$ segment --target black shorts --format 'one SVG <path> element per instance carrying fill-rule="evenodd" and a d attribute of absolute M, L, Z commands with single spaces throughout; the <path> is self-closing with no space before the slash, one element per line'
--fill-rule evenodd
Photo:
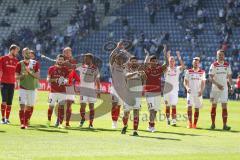
<path fill-rule="evenodd" d="M 6 102 L 8 106 L 9 105 L 12 105 L 13 98 L 14 94 L 14 90 L 15 86 L 14 84 L 1 83 L 1 88 L 2 86 L 1 90 L 2 102 Z"/>

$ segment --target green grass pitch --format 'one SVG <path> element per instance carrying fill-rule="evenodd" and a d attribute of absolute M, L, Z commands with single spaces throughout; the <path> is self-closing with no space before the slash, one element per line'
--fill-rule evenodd
<path fill-rule="evenodd" d="M 19 121 L 18 112 L 19 108 L 18 101 L 18 91 L 15 91 L 13 109 L 10 117 L 11 125 L 0 125 L 0 159 L 6 160 L 15 159 L 54 159 L 58 160 L 63 159 L 73 159 L 80 160 L 85 159 L 90 160 L 94 159 L 125 160 L 135 159 L 139 160 L 146 159 L 152 160 L 156 159 L 181 160 L 190 160 L 194 159 L 199 160 L 211 159 L 222 160 L 240 159 L 240 103 L 236 101 L 229 101 L 229 116 L 228 123 L 233 129 L 228 132 L 222 131 L 221 109 L 218 105 L 217 114 L 217 120 L 216 124 L 217 128 L 215 131 L 208 130 L 211 122 L 210 117 L 210 105 L 209 100 L 204 100 L 204 107 L 200 112 L 200 118 L 198 124 L 199 129 L 187 129 L 183 116 L 180 120 L 177 127 L 167 127 L 165 121 L 158 121 L 156 125 L 157 132 L 153 133 L 146 132 L 148 123 L 143 116 L 148 113 L 145 100 L 142 98 L 143 106 L 141 112 L 139 131 L 139 137 L 135 137 L 131 136 L 132 132 L 132 121 L 129 121 L 129 129 L 126 135 L 121 135 L 120 131 L 122 126 L 121 120 L 118 124 L 119 129 L 115 130 L 111 130 L 111 120 L 110 113 L 98 118 L 94 122 L 94 130 L 87 129 L 87 122 L 82 129 L 78 128 L 78 122 L 71 122 L 72 129 L 58 129 L 53 127 L 47 128 L 45 127 L 47 116 L 47 97 L 48 92 L 38 92 L 38 97 L 34 112 L 31 121 L 31 127 L 26 130 L 21 130 L 19 126 Z M 179 99 L 179 103 L 177 109 L 178 114 L 184 115 L 186 111 L 186 103 L 185 99 Z M 73 105 L 73 113 L 79 113 L 79 103 Z M 161 106 L 163 114 L 164 108 L 162 104 Z M 54 116 L 52 126 L 56 118 Z"/>

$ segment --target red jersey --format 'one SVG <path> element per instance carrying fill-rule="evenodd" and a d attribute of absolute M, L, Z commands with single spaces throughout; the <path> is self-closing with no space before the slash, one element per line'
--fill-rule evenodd
<path fill-rule="evenodd" d="M 29 60 L 31 61 L 27 62 L 24 61 L 25 66 L 34 70 L 35 74 L 37 72 L 40 72 L 40 65 L 38 61 L 34 60 Z M 16 66 L 16 73 L 21 74 L 21 70 L 22 66 L 21 68 L 21 62 L 18 62 Z M 20 86 L 20 88 L 25 89 L 23 86 Z"/>
<path fill-rule="evenodd" d="M 80 82 L 80 77 L 77 73 L 76 70 L 72 70 L 69 74 L 68 81 L 68 85 L 73 85 L 74 84 L 74 80 L 78 85 Z"/>
<path fill-rule="evenodd" d="M 57 66 L 51 66 L 48 70 L 48 76 L 52 79 L 56 79 L 61 77 L 68 78 L 69 72 L 68 68 L 64 66 L 61 67 Z M 51 88 L 50 86 L 50 92 L 55 93 L 64 93 L 66 92 L 66 88 L 65 85 L 59 85 L 59 84 L 55 82 L 51 82 L 50 84 Z"/>
<path fill-rule="evenodd" d="M 240 89 L 240 78 L 238 78 L 236 82 L 236 88 L 239 89 Z"/>
<path fill-rule="evenodd" d="M 15 78 L 15 74 L 16 66 L 18 62 L 17 58 L 14 57 L 12 58 L 11 59 L 9 55 L 5 55 L 7 56 L 2 56 L 0 59 L 0 71 L 2 72 L 1 83 L 15 84 L 16 80 Z"/>
<path fill-rule="evenodd" d="M 145 72 L 147 76 L 146 85 L 145 83 L 144 90 L 146 92 L 161 92 L 161 77 L 164 73 L 165 68 L 160 65 L 156 66 L 158 67 L 151 68 L 153 67 L 148 67 L 145 71 Z"/>

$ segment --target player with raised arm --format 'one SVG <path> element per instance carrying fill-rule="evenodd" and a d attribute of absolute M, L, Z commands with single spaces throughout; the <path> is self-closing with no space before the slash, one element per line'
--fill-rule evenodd
<path fill-rule="evenodd" d="M 210 65 L 209 76 L 210 80 L 212 83 L 212 89 L 210 95 L 210 99 L 212 103 L 211 116 L 212 123 L 211 128 L 211 129 L 215 129 L 215 121 L 216 113 L 217 103 L 221 103 L 222 105 L 222 112 L 223 126 L 223 130 L 229 130 L 232 128 L 229 126 L 227 126 L 228 111 L 227 111 L 228 91 L 228 82 L 230 85 L 230 91 L 233 91 L 232 74 L 231 68 L 229 63 L 225 61 L 225 55 L 224 50 L 218 50 L 217 53 L 217 61 Z"/>
<path fill-rule="evenodd" d="M 188 108 L 187 112 L 188 118 L 188 128 L 192 128 L 196 129 L 197 127 L 197 123 L 199 115 L 199 110 L 202 106 L 202 96 L 205 86 L 205 82 L 206 80 L 205 75 L 205 71 L 200 68 L 200 58 L 198 57 L 194 57 L 193 60 L 192 65 L 193 63 L 193 68 L 187 70 L 185 74 L 184 83 L 184 85 L 187 91 L 187 104 Z M 192 124 L 192 107 L 195 107 L 194 117 L 194 121 Z"/>
<path fill-rule="evenodd" d="M 125 134 L 128 126 L 128 122 L 130 111 L 133 110 L 133 115 L 134 119 L 133 126 L 134 131 L 133 132 L 133 136 L 138 136 L 137 129 L 138 131 L 139 117 L 139 111 L 141 107 L 141 100 L 143 89 L 143 84 L 145 79 L 146 81 L 146 76 L 144 71 L 139 70 L 140 65 L 139 64 L 137 59 L 135 56 L 131 56 L 133 57 L 130 57 L 129 62 L 126 66 L 126 70 L 125 73 L 127 87 L 128 91 L 126 95 L 126 98 L 124 98 L 125 101 L 123 107 L 124 111 L 123 122 L 124 126 L 121 133 L 124 134 Z M 131 92 L 136 92 L 133 94 L 131 94 Z M 135 101 L 135 102 L 132 101 L 136 100 Z"/>
<path fill-rule="evenodd" d="M 9 118 L 11 110 L 14 93 L 15 83 L 16 80 L 15 77 L 16 64 L 18 63 L 18 59 L 16 58 L 20 49 L 17 45 L 13 44 L 12 44 L 9 49 L 9 51 L 8 55 L 7 55 L 0 57 L 0 71 L 1 91 L 1 98 L 2 96 L 1 110 L 2 118 L 1 123 L 4 124 L 8 124 L 10 123 Z"/>
<path fill-rule="evenodd" d="M 112 120 L 112 127 L 113 129 L 117 128 L 117 123 L 120 113 L 120 108 L 122 103 L 122 99 L 119 95 L 119 94 L 117 93 L 122 91 L 122 88 L 126 88 L 126 84 L 125 73 L 124 71 L 125 67 L 124 59 L 128 53 L 127 54 L 125 50 L 122 42 L 119 42 L 117 46 L 112 52 L 110 56 L 110 62 L 109 62 L 112 79 L 111 91 L 112 101 L 112 108 L 111 112 Z"/>
<path fill-rule="evenodd" d="M 56 103 L 58 106 L 58 118 L 57 118 L 59 123 L 58 126 L 60 129 L 63 128 L 62 123 L 63 123 L 64 115 L 64 107 L 66 100 L 66 86 L 68 83 L 69 70 L 68 69 L 65 65 L 64 67 L 64 56 L 61 54 L 59 54 L 56 59 L 56 64 L 52 66 L 48 69 L 48 73 L 47 80 L 49 84 L 50 82 L 49 104 L 48 113 L 48 119 L 47 126 L 50 126 L 51 122 L 51 119 L 53 111 Z"/>
<path fill-rule="evenodd" d="M 32 60 L 30 56 L 30 52 L 29 48 L 25 48 L 22 50 L 22 54 L 24 58 L 24 59 L 17 64 L 16 69 L 16 79 L 19 80 L 20 87 L 19 92 L 19 101 L 20 105 L 19 116 L 21 125 L 21 129 L 27 129 L 29 124 L 29 119 L 30 121 L 32 107 L 34 106 L 36 99 L 36 90 L 39 86 L 38 82 L 40 78 L 40 66 L 38 62 L 34 60 Z"/>
<path fill-rule="evenodd" d="M 180 63 L 180 66 L 176 66 L 175 58 L 172 56 L 170 56 L 169 61 L 169 67 L 167 67 L 167 69 L 164 75 L 165 79 L 166 85 L 164 85 L 164 99 L 166 107 L 166 111 L 167 125 L 169 125 L 171 124 L 170 119 L 170 107 L 172 107 L 172 125 L 175 126 L 176 126 L 176 106 L 178 102 L 179 81 L 179 77 L 180 73 L 184 70 L 185 66 L 179 51 L 176 51 L 177 56 Z M 169 92 L 168 90 L 170 89 L 167 87 L 172 87 L 171 91 Z M 170 85 L 172 86 L 169 86 Z"/>
<path fill-rule="evenodd" d="M 148 64 L 145 70 L 145 72 L 147 76 L 146 84 L 145 84 L 144 88 L 146 99 L 148 105 L 148 109 L 150 114 L 150 119 L 149 124 L 148 131 L 153 132 L 155 131 L 155 120 L 157 112 L 160 108 L 160 101 L 162 88 L 161 87 L 161 77 L 164 73 L 166 70 L 168 66 L 168 60 L 170 56 L 170 51 L 167 51 L 167 47 L 168 46 L 164 45 L 164 55 L 165 63 L 162 65 L 159 64 L 157 59 L 156 56 L 149 56 L 149 58 L 146 58 L 148 62 Z"/>
<path fill-rule="evenodd" d="M 89 128 L 93 129 L 94 111 L 94 103 L 96 103 L 98 97 L 99 99 L 100 97 L 100 74 L 98 68 L 93 63 L 93 55 L 90 53 L 86 53 L 84 56 L 84 62 L 82 65 L 82 66 L 77 67 L 76 70 L 80 72 L 80 88 L 81 86 L 82 90 L 80 90 L 80 106 L 81 104 L 80 110 L 80 114 L 81 118 L 80 123 L 80 127 L 82 127 L 85 121 L 85 112 L 87 103 L 88 103 L 90 112 L 89 121 Z"/>

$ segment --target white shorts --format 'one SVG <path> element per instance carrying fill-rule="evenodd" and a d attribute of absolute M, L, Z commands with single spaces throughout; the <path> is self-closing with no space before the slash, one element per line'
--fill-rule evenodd
<path fill-rule="evenodd" d="M 111 93 L 112 104 L 113 103 L 118 103 L 118 105 L 120 105 L 122 101 L 122 100 L 115 90 L 115 89 L 111 87 L 110 93 Z"/>
<path fill-rule="evenodd" d="M 172 105 L 176 106 L 178 102 L 178 91 L 172 91 L 166 94 L 164 94 L 164 100 L 167 106 L 172 106 Z"/>
<path fill-rule="evenodd" d="M 130 111 L 136 109 L 140 110 L 141 108 L 141 97 L 136 97 L 135 100 L 136 100 L 135 105 L 132 106 L 128 104 L 125 102 L 124 102 L 123 106 L 123 110 L 126 111 Z"/>
<path fill-rule="evenodd" d="M 19 103 L 22 104 L 26 105 L 27 106 L 34 106 L 36 99 L 36 92 L 38 91 L 34 90 L 31 90 L 19 89 Z"/>
<path fill-rule="evenodd" d="M 200 96 L 187 94 L 187 105 L 188 107 L 191 106 L 195 108 L 202 108 L 202 105 L 203 101 L 202 96 L 198 97 Z"/>
<path fill-rule="evenodd" d="M 161 100 L 160 102 L 161 98 L 161 94 L 159 93 L 150 92 L 146 92 L 145 94 L 147 103 L 148 105 L 148 110 L 153 110 L 158 111 L 160 110 Z"/>
<path fill-rule="evenodd" d="M 66 96 L 66 100 L 75 101 L 75 95 L 67 94 Z"/>
<path fill-rule="evenodd" d="M 210 94 L 210 98 L 211 102 L 215 104 L 220 103 L 227 103 L 228 101 L 228 90 L 218 91 L 214 91 L 212 90 Z"/>
<path fill-rule="evenodd" d="M 57 103 L 61 105 L 64 105 L 66 100 L 66 94 L 62 93 L 49 93 L 49 101 L 48 101 L 50 106 L 53 106 Z"/>
<path fill-rule="evenodd" d="M 98 98 L 94 97 L 84 96 L 80 95 L 80 103 L 96 103 L 97 99 Z"/>

